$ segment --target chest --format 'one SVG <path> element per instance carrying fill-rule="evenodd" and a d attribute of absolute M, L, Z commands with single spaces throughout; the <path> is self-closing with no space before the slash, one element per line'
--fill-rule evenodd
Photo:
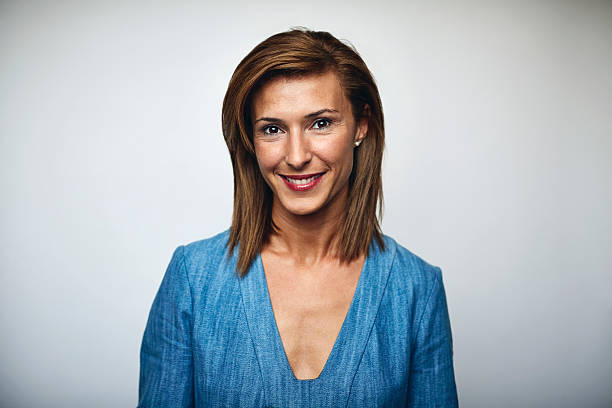
<path fill-rule="evenodd" d="M 288 362 L 296 379 L 310 379 L 317 378 L 323 369 L 335 343 L 351 305 L 359 279 L 363 261 L 347 265 L 323 265 L 316 272 L 300 270 L 290 270 L 286 265 L 263 261 L 268 289 L 276 324 Z"/>
<path fill-rule="evenodd" d="M 196 406 L 317 407 L 348 407 L 406 406 L 407 375 L 410 369 L 411 312 L 414 308 L 414 300 L 402 281 L 400 287 L 396 285 L 390 268 L 377 262 L 380 258 L 374 257 L 366 260 L 360 271 L 356 271 L 353 282 L 358 282 L 353 292 L 338 272 L 335 280 L 315 281 L 292 279 L 264 271 L 265 259 L 259 259 L 254 263 L 246 277 L 240 279 L 233 276 L 233 265 L 202 286 L 195 281 L 193 289 L 193 377 Z M 291 305 L 298 295 L 312 294 L 299 302 L 300 310 L 313 310 L 317 308 L 332 309 L 338 300 L 333 294 L 347 291 L 353 298 L 341 327 L 334 340 L 333 348 L 310 374 L 311 381 L 297 381 L 309 377 L 299 374 L 300 365 L 313 356 L 310 352 L 287 353 L 293 347 L 286 335 L 283 343 L 280 334 L 285 334 L 283 319 L 280 315 L 280 331 L 274 314 L 283 314 L 283 308 L 277 300 Z M 316 324 L 306 331 L 317 335 L 321 332 Z M 275 277 L 282 278 L 279 286 L 274 281 Z M 272 301 L 278 306 L 274 311 Z"/>

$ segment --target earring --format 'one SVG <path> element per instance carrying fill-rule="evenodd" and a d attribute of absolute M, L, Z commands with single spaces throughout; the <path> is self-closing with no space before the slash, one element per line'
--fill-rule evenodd
<path fill-rule="evenodd" d="M 357 147 L 361 144 L 361 140 L 358 140 L 354 142 L 355 147 Z"/>

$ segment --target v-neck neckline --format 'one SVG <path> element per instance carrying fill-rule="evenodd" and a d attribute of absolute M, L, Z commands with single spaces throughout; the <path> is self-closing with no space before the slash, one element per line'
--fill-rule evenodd
<path fill-rule="evenodd" d="M 263 260 L 260 252 L 255 261 L 260 274 L 263 276 L 266 292 L 264 296 L 267 298 L 267 302 L 272 313 L 274 329 L 272 333 L 275 338 L 274 341 L 279 342 L 281 347 L 286 368 L 295 381 L 302 382 L 302 381 L 311 382 L 315 382 L 324 376 L 331 360 L 333 365 L 334 353 L 337 353 L 338 343 L 342 342 L 342 337 L 346 331 L 345 327 L 348 323 L 354 303 L 358 301 L 357 297 L 364 273 L 368 264 L 368 259 L 367 255 L 361 268 L 357 284 L 354 292 L 352 296 L 351 302 L 342 322 L 340 329 L 335 339 L 331 350 L 328 355 L 321 371 L 316 378 L 308 379 L 298 379 L 295 374 L 288 359 L 288 355 L 284 346 L 272 304 L 268 283 L 263 264 Z"/>
<path fill-rule="evenodd" d="M 386 240 L 387 247 L 384 253 L 375 242 L 371 242 L 369 252 L 364 263 L 351 304 L 323 368 L 318 377 L 313 379 L 298 380 L 292 370 L 285 351 L 276 322 L 267 285 L 264 269 L 260 254 L 255 259 L 245 277 L 240 280 L 240 284 L 243 304 L 252 341 L 263 380 L 266 397 L 276 401 L 286 401 L 287 395 L 302 395 L 313 392 L 319 387 L 324 387 L 332 382 L 340 393 L 346 392 L 347 399 L 353 378 L 361 361 L 386 285 L 395 251 L 395 246 L 391 244 L 390 240 Z"/>

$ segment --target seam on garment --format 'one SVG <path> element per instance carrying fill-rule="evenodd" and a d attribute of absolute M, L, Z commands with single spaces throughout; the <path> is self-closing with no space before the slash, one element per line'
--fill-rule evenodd
<path fill-rule="evenodd" d="M 437 267 L 435 267 L 435 280 L 433 284 L 422 312 L 420 317 L 418 321 L 417 330 L 415 334 L 413 335 L 412 340 L 411 346 L 413 349 L 416 339 L 417 339 L 421 329 L 424 316 L 429 306 L 433 294 L 437 287 L 440 283 L 439 279 L 439 275 L 440 269 Z"/>
<path fill-rule="evenodd" d="M 189 289 L 190 302 L 191 310 L 191 322 L 192 336 L 190 337 L 193 337 L 193 304 L 193 291 L 192 284 L 189 278 L 189 274 L 187 272 L 187 268 L 185 258 L 185 250 L 184 246 L 180 245 L 181 252 L 181 256 L 182 266 Z"/>
<path fill-rule="evenodd" d="M 359 358 L 359 362 L 357 365 L 349 386 L 349 391 L 348 393 L 345 407 L 349 407 L 350 398 L 352 391 L 353 384 L 358 371 L 361 364 L 373 329 L 376 324 L 382 301 L 386 293 L 386 289 L 391 275 L 393 273 L 393 269 L 392 269 L 397 257 L 397 243 L 394 242 L 394 249 L 392 258 L 389 264 L 390 270 L 385 281 L 381 296 L 377 307 L 372 326 L 370 328 L 365 340 L 365 345 Z"/>
<path fill-rule="evenodd" d="M 195 383 L 195 371 L 194 346 L 193 348 L 194 340 L 194 301 L 192 284 L 190 280 L 186 264 L 185 257 L 185 248 L 182 244 L 180 247 L 181 253 L 182 266 L 189 289 L 190 303 L 191 310 L 190 317 L 190 332 L 191 363 L 191 367 L 192 389 L 191 394 L 192 402 L 195 403 L 195 394 L 196 390 Z"/>

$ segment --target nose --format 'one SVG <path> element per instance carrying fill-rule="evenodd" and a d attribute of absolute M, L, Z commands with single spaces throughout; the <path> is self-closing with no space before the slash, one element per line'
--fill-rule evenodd
<path fill-rule="evenodd" d="M 302 132 L 291 132 L 287 138 L 287 147 L 285 160 L 288 165 L 296 169 L 300 169 L 309 163 L 312 158 L 309 142 Z"/>

